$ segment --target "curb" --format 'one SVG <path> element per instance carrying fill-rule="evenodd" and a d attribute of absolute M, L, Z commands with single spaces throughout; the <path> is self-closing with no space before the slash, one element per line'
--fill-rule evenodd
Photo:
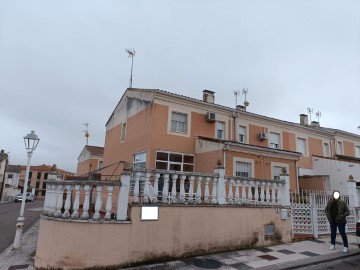
<path fill-rule="evenodd" d="M 341 252 L 329 254 L 303 259 L 287 262 L 275 265 L 273 265 L 257 268 L 255 269 L 262 270 L 270 270 L 291 269 L 296 269 L 304 267 L 311 266 L 327 262 L 329 262 L 337 260 L 354 256 L 360 254 L 360 249 L 358 250 L 351 250 L 350 249 L 348 253 L 343 253 Z"/>

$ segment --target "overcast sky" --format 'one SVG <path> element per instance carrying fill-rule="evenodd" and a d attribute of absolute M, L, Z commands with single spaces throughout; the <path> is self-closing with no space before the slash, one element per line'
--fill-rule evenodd
<path fill-rule="evenodd" d="M 316 120 L 315 111 L 321 111 L 320 125 L 359 134 L 360 66 L 360 1 L 254 0 L 242 1 L 210 0 L 94 1 L 0 0 L 0 148 L 10 153 L 10 164 L 26 164 L 27 157 L 22 138 L 33 129 L 40 138 L 40 142 L 33 156 L 32 165 L 49 164 L 76 173 L 77 159 L 86 141 L 83 133 L 85 121 L 89 123 L 90 145 L 104 146 L 105 124 L 124 91 L 128 87 L 131 61 L 125 52 L 125 48 L 135 48 L 133 87 L 160 89 L 200 99 L 204 89 L 215 91 L 215 103 L 231 107 L 235 106 L 233 90 L 248 88 L 248 111 L 293 122 L 299 122 L 299 114 L 306 113 L 308 107 L 313 108 L 312 120 Z M 238 103 L 244 102 L 244 96 L 239 96 Z"/>

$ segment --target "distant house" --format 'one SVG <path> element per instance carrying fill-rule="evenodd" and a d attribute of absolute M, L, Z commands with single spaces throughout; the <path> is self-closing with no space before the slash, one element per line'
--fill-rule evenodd
<path fill-rule="evenodd" d="M 2 197 L 2 195 L 1 197 L 4 187 L 5 171 L 8 161 L 8 154 L 5 153 L 4 150 L 1 150 L 0 155 L 0 201 Z"/>
<path fill-rule="evenodd" d="M 28 187 L 28 191 L 31 191 L 36 196 L 41 198 L 45 196 L 46 190 L 46 181 L 50 175 L 54 174 L 59 175 L 60 179 L 65 179 L 67 175 L 71 176 L 75 174 L 61 169 L 57 169 L 56 165 L 51 165 L 53 166 L 43 164 L 43 165 L 34 166 L 30 166 Z M 9 197 L 13 197 L 18 193 L 23 191 L 25 179 L 26 167 L 25 165 L 13 165 L 9 164 L 6 169 L 5 174 L 4 196 L 3 200 L 7 200 Z"/>
<path fill-rule="evenodd" d="M 78 158 L 78 162 L 76 175 L 79 176 L 85 175 L 91 172 L 101 169 L 103 166 L 103 161 L 104 147 L 85 145 Z"/>

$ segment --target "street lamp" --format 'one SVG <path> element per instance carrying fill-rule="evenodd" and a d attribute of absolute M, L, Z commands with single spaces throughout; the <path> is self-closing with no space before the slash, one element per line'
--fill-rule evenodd
<path fill-rule="evenodd" d="M 25 219 L 24 217 L 24 213 L 26 198 L 27 189 L 29 174 L 31 159 L 33 152 L 36 148 L 40 140 L 33 130 L 31 133 L 26 135 L 24 138 L 25 146 L 27 153 L 28 157 L 26 171 L 25 175 L 25 179 L 22 198 L 20 214 L 16 225 L 17 228 L 13 247 L 16 248 L 20 248 L 21 246 L 21 237 Z"/>

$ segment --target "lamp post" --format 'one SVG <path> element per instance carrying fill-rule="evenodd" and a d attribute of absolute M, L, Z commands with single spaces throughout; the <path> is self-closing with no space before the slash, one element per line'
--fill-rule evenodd
<path fill-rule="evenodd" d="M 28 134 L 24 137 L 25 147 L 26 148 L 28 157 L 26 171 L 25 176 L 25 180 L 23 189 L 23 193 L 19 218 L 17 220 L 16 229 L 16 233 L 13 247 L 16 248 L 20 248 L 21 246 L 21 238 L 25 219 L 24 217 L 24 213 L 26 198 L 27 188 L 29 175 L 31 159 L 33 152 L 36 148 L 40 140 L 33 130 L 32 132 Z"/>

